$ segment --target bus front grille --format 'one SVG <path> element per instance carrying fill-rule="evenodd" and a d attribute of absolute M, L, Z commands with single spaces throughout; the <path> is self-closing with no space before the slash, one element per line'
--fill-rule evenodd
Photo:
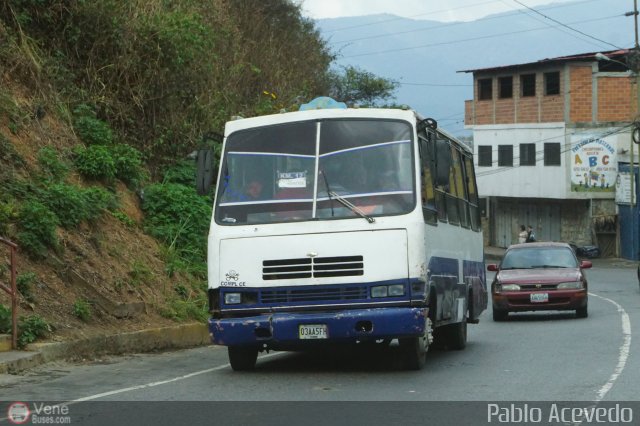
<path fill-rule="evenodd" d="M 297 288 L 293 289 L 280 288 L 276 290 L 262 290 L 261 295 L 261 303 L 268 303 L 305 302 L 332 301 L 353 300 L 366 299 L 368 295 L 367 286 L 350 286 L 348 287 L 333 287 L 325 288 L 321 287 L 306 289 Z"/>
<path fill-rule="evenodd" d="M 340 257 L 327 257 L 274 260 L 267 260 L 263 261 L 263 271 L 262 276 L 264 280 L 300 279 L 309 278 L 341 277 L 346 276 L 360 276 L 364 274 L 363 256 L 344 256 Z"/>

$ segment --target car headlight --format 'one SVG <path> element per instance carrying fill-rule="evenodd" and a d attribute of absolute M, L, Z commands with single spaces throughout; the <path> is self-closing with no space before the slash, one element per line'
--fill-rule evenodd
<path fill-rule="evenodd" d="M 386 286 L 376 286 L 371 288 L 371 296 L 372 298 L 376 298 L 387 297 L 388 293 L 388 287 Z"/>
<path fill-rule="evenodd" d="M 403 296 L 405 293 L 405 288 L 403 284 L 395 284 L 397 285 L 392 285 L 388 286 L 388 295 L 391 296 Z"/>
<path fill-rule="evenodd" d="M 581 281 L 577 281 L 575 282 L 569 282 L 561 283 L 557 285 L 557 289 L 580 289 L 584 288 L 583 282 Z"/>
<path fill-rule="evenodd" d="M 236 304 L 240 304 L 241 302 L 241 293 L 225 293 L 224 298 L 225 304 L 227 305 Z"/>
<path fill-rule="evenodd" d="M 518 291 L 520 290 L 520 286 L 516 284 L 502 284 L 501 287 L 501 291 Z"/>

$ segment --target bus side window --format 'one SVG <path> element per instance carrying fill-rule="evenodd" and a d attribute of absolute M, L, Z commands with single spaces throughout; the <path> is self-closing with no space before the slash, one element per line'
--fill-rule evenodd
<path fill-rule="evenodd" d="M 470 224 L 468 202 L 468 193 L 465 182 L 465 178 L 463 158 L 464 158 L 462 152 L 457 148 L 452 149 L 453 158 L 452 165 L 457 193 L 456 193 L 459 216 L 460 224 L 462 227 L 469 228 Z"/>
<path fill-rule="evenodd" d="M 420 165 L 421 175 L 421 191 L 422 209 L 425 222 L 433 225 L 437 225 L 438 213 L 433 179 L 434 163 L 434 159 L 433 138 L 427 139 L 430 135 L 420 132 L 419 137 Z"/>
<path fill-rule="evenodd" d="M 469 204 L 471 227 L 474 231 L 481 231 L 480 209 L 477 188 L 474 167 L 472 158 L 465 156 L 464 159 L 466 182 Z"/>

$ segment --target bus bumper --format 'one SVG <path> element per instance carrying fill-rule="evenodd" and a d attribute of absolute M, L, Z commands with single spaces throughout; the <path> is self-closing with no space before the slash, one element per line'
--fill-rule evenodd
<path fill-rule="evenodd" d="M 429 308 L 405 307 L 387 308 L 359 309 L 329 312 L 309 313 L 273 313 L 241 318 L 209 319 L 209 326 L 212 342 L 217 345 L 234 346 L 248 346 L 255 345 L 275 348 L 279 346 L 304 346 L 323 342 L 344 343 L 417 336 L 424 334 L 425 321 Z M 301 339 L 300 334 L 300 325 L 325 325 L 327 333 L 326 338 L 316 339 Z"/>

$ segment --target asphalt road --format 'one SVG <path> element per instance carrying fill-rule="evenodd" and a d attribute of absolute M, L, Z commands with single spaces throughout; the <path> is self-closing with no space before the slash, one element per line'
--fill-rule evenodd
<path fill-rule="evenodd" d="M 114 357 L 79 364 L 53 363 L 19 376 L 0 376 L 0 400 L 9 401 L 366 401 L 482 401 L 504 402 L 517 401 L 580 401 L 598 404 L 621 401 L 640 401 L 640 293 L 635 269 L 597 266 L 587 272 L 590 285 L 589 318 L 577 320 L 573 312 L 531 313 L 512 314 L 507 322 L 493 322 L 489 310 L 484 313 L 479 325 L 470 325 L 467 348 L 462 351 L 430 350 L 425 368 L 420 371 L 405 371 L 401 369 L 395 347 L 373 352 L 324 353 L 320 354 L 272 353 L 260 356 L 255 372 L 237 374 L 229 367 L 225 348 L 208 347 L 172 352 Z M 382 404 L 387 414 L 399 406 Z M 633 423 L 640 422 L 640 408 L 638 404 Z M 319 418 L 330 414 L 322 410 Z M 99 411 L 100 404 L 91 409 Z"/>

